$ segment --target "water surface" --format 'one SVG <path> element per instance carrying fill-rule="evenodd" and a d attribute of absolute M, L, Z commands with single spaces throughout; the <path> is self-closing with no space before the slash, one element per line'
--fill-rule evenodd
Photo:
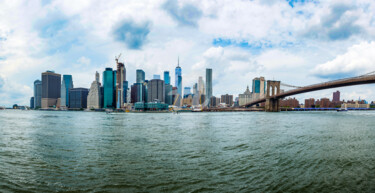
<path fill-rule="evenodd" d="M 292 112 L 270 113 L 257 112 L 219 113 L 184 113 L 180 114 L 158 113 L 129 113 L 108 115 L 104 113 L 74 112 L 54 112 L 6 110 L 0 112 L 0 192 L 186 192 L 375 192 L 375 112 L 368 111 L 354 112 Z"/>

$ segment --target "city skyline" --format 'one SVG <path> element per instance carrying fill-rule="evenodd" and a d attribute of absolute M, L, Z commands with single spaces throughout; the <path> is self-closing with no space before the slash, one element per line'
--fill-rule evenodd
<path fill-rule="evenodd" d="M 113 6 L 98 6 L 93 3 L 79 3 L 70 10 L 71 4 L 67 1 L 50 1 L 7 4 L 0 2 L 0 11 L 9 16 L 0 19 L 0 87 L 0 105 L 9 106 L 13 104 L 28 104 L 33 92 L 33 81 L 40 78 L 40 71 L 53 70 L 59 73 L 73 75 L 75 86 L 89 88 L 92 81 L 92 75 L 97 71 L 102 71 L 106 67 L 114 68 L 113 59 L 120 53 L 124 54 L 126 69 L 130 73 L 140 68 L 147 72 L 145 78 L 150 80 L 153 74 L 162 74 L 165 69 L 170 72 L 171 83 L 174 83 L 174 69 L 176 65 L 176 58 L 180 57 L 183 80 L 182 87 L 192 87 L 198 76 L 205 77 L 204 68 L 214 68 L 213 81 L 213 97 L 228 93 L 235 95 L 243 93 L 254 77 L 264 76 L 268 80 L 273 79 L 294 85 L 303 86 L 343 77 L 348 77 L 374 71 L 373 56 L 375 45 L 374 26 L 371 19 L 375 14 L 374 2 L 368 1 L 355 2 L 339 1 L 322 2 L 308 1 L 274 1 L 270 2 L 254 1 L 250 2 L 234 1 L 224 6 L 224 2 L 214 3 L 210 1 L 199 2 L 169 1 L 143 2 L 148 8 L 139 8 L 136 1 L 129 1 L 125 4 L 118 1 L 110 1 Z M 366 85 L 340 89 L 343 99 L 365 98 L 369 101 L 375 100 L 374 85 Z M 301 101 L 306 98 L 323 98 L 331 95 L 334 89 L 295 96 Z M 134 82 L 136 74 L 128 73 L 127 81 Z M 97 16 L 101 14 L 111 16 L 111 21 Z M 194 17 L 186 18 L 187 13 L 191 13 Z M 358 64 L 357 56 L 362 58 Z M 283 25 L 271 25 L 279 22 Z M 129 14 L 122 14 L 126 10 Z"/>

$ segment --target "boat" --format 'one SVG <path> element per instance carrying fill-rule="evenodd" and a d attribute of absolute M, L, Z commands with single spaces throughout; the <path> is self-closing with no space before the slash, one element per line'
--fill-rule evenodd
<path fill-rule="evenodd" d="M 346 108 L 341 108 L 336 110 L 338 111 L 336 112 L 344 112 L 349 110 Z"/>

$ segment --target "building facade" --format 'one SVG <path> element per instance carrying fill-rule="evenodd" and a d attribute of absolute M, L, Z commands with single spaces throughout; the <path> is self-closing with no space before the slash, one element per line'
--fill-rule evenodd
<path fill-rule="evenodd" d="M 115 96 L 115 92 L 116 86 L 115 88 L 116 80 L 116 71 L 113 71 L 112 68 L 106 68 L 104 72 L 103 73 L 103 108 L 115 108 L 115 100 L 114 102 Z"/>
<path fill-rule="evenodd" d="M 252 94 L 249 89 L 249 87 L 248 85 L 246 90 L 243 94 L 239 94 L 238 100 L 239 106 L 242 106 L 247 104 L 251 102 L 252 102 Z"/>
<path fill-rule="evenodd" d="M 61 75 L 53 72 L 53 71 L 42 72 L 42 91 L 41 108 L 45 109 L 52 108 L 56 108 L 58 105 L 58 100 L 61 96 Z"/>
<path fill-rule="evenodd" d="M 257 77 L 253 79 L 252 87 L 253 97 L 252 95 L 253 100 L 257 100 L 258 99 L 263 98 L 265 97 L 266 89 L 266 82 L 264 77 Z"/>
<path fill-rule="evenodd" d="M 223 103 L 227 105 L 229 107 L 233 106 L 233 95 L 225 94 L 226 95 L 221 95 L 221 103 Z"/>
<path fill-rule="evenodd" d="M 122 63 L 118 62 L 118 59 L 116 59 L 117 68 L 116 83 L 116 107 L 117 109 L 122 108 L 124 107 L 126 96 L 123 95 L 126 95 L 126 91 L 127 87 L 125 89 L 124 85 L 126 80 L 126 72 L 125 65 Z"/>
<path fill-rule="evenodd" d="M 169 71 L 164 71 L 164 81 L 166 85 L 171 84 L 170 80 L 170 76 Z"/>
<path fill-rule="evenodd" d="M 42 81 L 38 80 L 34 81 L 34 108 L 36 109 L 41 108 L 42 91 Z"/>
<path fill-rule="evenodd" d="M 60 106 L 63 107 L 69 107 L 69 90 L 72 88 L 74 88 L 72 77 L 72 75 L 63 75 L 63 78 L 61 88 L 61 102 Z"/>
<path fill-rule="evenodd" d="M 311 99 L 305 99 L 305 102 L 304 107 L 307 108 L 314 108 L 315 106 L 315 99 L 313 98 L 309 98 Z"/>
<path fill-rule="evenodd" d="M 33 109 L 35 108 L 34 101 L 35 103 L 34 97 L 31 97 L 30 100 L 30 108 Z"/>
<path fill-rule="evenodd" d="M 69 108 L 72 109 L 83 109 L 87 108 L 87 98 L 89 91 L 88 89 L 84 88 L 73 88 L 69 90 Z"/>
<path fill-rule="evenodd" d="M 145 81 L 145 72 L 143 70 L 139 69 L 137 69 L 136 72 L 136 83 L 144 83 Z"/>
<path fill-rule="evenodd" d="M 148 98 L 147 100 L 148 102 L 152 102 L 156 101 L 164 103 L 165 101 L 165 85 L 163 80 L 158 79 L 154 79 L 148 82 L 147 94 L 148 92 L 147 97 Z"/>
<path fill-rule="evenodd" d="M 340 92 L 338 91 L 334 92 L 333 93 L 333 97 L 332 102 L 339 102 L 340 100 Z"/>
<path fill-rule="evenodd" d="M 210 100 L 213 95 L 212 94 L 212 69 L 208 68 L 207 67 L 206 72 L 206 100 L 208 102 L 205 102 L 205 106 L 210 106 Z"/>
<path fill-rule="evenodd" d="M 95 79 L 92 83 L 87 97 L 87 108 L 90 109 L 100 109 L 102 105 L 101 102 L 101 83 L 99 82 L 100 78 L 100 76 L 98 72 L 97 71 L 95 75 Z"/>

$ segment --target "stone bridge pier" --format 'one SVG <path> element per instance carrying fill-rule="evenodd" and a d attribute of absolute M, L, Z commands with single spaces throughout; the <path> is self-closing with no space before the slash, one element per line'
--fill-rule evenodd
<path fill-rule="evenodd" d="M 267 80 L 266 100 L 265 107 L 265 111 L 268 112 L 278 112 L 280 111 L 280 107 L 279 100 L 275 96 L 280 93 L 280 81 L 275 81 Z"/>

